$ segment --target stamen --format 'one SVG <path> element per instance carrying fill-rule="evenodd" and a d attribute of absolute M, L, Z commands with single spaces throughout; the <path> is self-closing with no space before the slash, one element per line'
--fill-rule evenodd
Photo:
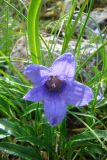
<path fill-rule="evenodd" d="M 49 91 L 61 91 L 62 86 L 63 82 L 63 81 L 58 79 L 57 76 L 50 76 L 50 80 L 47 80 L 46 85 Z"/>

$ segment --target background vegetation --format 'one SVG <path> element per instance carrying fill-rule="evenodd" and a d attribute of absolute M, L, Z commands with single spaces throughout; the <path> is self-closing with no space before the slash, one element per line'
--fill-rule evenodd
<path fill-rule="evenodd" d="M 80 4 L 75 0 L 70 2 L 70 9 L 66 12 L 64 9 L 65 5 L 63 1 L 58 1 L 60 2 L 53 1 L 42 4 L 41 0 L 36 1 L 32 0 L 29 8 L 29 3 L 21 0 L 0 0 L 0 160 L 76 160 L 106 160 L 107 156 L 107 88 L 107 51 L 106 47 L 107 43 L 105 31 L 105 28 L 101 29 L 99 25 L 90 15 L 91 12 L 95 3 L 93 0 L 85 1 Z M 25 66 L 30 63 L 44 64 L 49 66 L 57 56 L 71 50 L 72 49 L 77 61 L 76 79 L 92 88 L 94 93 L 94 99 L 89 105 L 81 108 L 73 108 L 72 106 L 68 106 L 69 110 L 65 119 L 59 126 L 52 128 L 48 123 L 43 112 L 43 104 L 39 103 L 34 103 L 23 100 L 23 97 L 32 85 L 27 81 L 23 74 L 24 65 Z M 96 34 L 94 30 L 88 24 L 90 19 L 99 32 Z M 87 49 L 93 44 L 95 46 L 88 55 L 86 53 Z M 24 35 L 25 42 L 16 41 Z M 59 48 L 59 52 L 55 51 L 59 42 L 62 42 Z M 22 55 L 24 52 L 23 46 L 26 48 L 26 55 Z M 76 42 L 73 47 L 71 41 Z M 50 6 L 51 10 L 46 9 Z M 84 41 L 87 42 L 84 46 Z M 21 70 L 19 66 L 22 66 Z"/>

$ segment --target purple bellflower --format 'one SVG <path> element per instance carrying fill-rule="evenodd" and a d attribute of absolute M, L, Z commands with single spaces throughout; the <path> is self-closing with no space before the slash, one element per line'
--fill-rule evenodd
<path fill-rule="evenodd" d="M 49 122 L 52 126 L 55 126 L 59 124 L 64 118 L 66 114 L 67 110 L 67 105 L 79 106 L 83 106 L 88 104 L 92 99 L 93 97 L 93 93 L 91 89 L 91 88 L 78 82 L 74 79 L 76 67 L 75 60 L 74 56 L 69 53 L 66 53 L 55 60 L 50 68 L 48 68 L 44 66 L 35 64 L 31 64 L 26 67 L 24 71 L 24 73 L 27 77 L 33 83 L 33 87 L 24 97 L 24 99 L 30 101 L 34 102 L 38 102 L 43 101 L 44 103 L 44 112 Z"/>

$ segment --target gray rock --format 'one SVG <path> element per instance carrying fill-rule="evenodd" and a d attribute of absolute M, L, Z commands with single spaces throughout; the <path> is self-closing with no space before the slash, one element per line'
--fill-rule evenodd
<path fill-rule="evenodd" d="M 24 69 L 26 64 L 29 62 L 30 58 L 29 54 L 29 50 L 27 46 L 27 38 L 24 36 L 23 36 L 19 39 L 18 39 L 11 53 L 10 58 L 10 59 L 12 63 L 18 70 L 22 72 Z"/>

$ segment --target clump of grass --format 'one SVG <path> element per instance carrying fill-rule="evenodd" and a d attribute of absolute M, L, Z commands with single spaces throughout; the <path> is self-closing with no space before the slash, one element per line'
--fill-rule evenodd
<path fill-rule="evenodd" d="M 107 157 L 107 142 L 106 144 L 107 136 L 107 111 L 106 107 L 107 101 L 107 94 L 105 89 L 102 93 L 104 97 L 99 101 L 97 101 L 97 97 L 100 89 L 103 84 L 106 88 L 107 80 L 107 57 L 105 53 L 105 46 L 107 43 L 107 41 L 102 38 L 101 33 L 98 36 L 90 38 L 89 45 L 92 43 L 98 43 L 100 44 L 92 54 L 91 54 L 83 61 L 81 57 L 81 46 L 85 30 L 87 26 L 87 22 L 90 16 L 90 12 L 94 1 L 91 1 L 87 12 L 85 21 L 81 24 L 80 29 L 80 33 L 76 40 L 76 44 L 74 52 L 77 62 L 77 66 L 76 77 L 88 85 L 93 89 L 94 94 L 94 98 L 92 102 L 86 107 L 82 108 L 73 109 L 72 106 L 68 106 L 69 110 L 67 115 L 65 119 L 59 126 L 52 128 L 47 122 L 44 116 L 43 111 L 43 103 L 33 103 L 25 101 L 22 98 L 29 89 L 31 85 L 26 79 L 20 71 L 13 66 L 9 58 L 11 51 L 16 39 L 27 32 L 31 57 L 32 57 L 32 63 L 43 64 L 43 56 L 41 42 L 42 41 L 45 45 L 49 55 L 49 60 L 50 64 L 53 60 L 54 55 L 53 54 L 56 44 L 55 42 L 52 46 L 47 44 L 40 33 L 39 17 L 40 9 L 42 4 L 41 0 L 38 1 L 32 0 L 28 12 L 28 17 L 24 16 L 22 8 L 27 12 L 27 9 L 25 5 L 23 5 L 22 1 L 18 1 L 18 7 L 14 2 L 2 0 L 1 3 L 3 7 L 0 13 L 1 19 L 0 28 L 2 32 L 1 37 L 0 46 L 0 61 L 1 65 L 0 72 L 0 120 L 0 137 L 1 141 L 0 144 L 1 158 L 5 157 L 6 160 L 9 160 L 9 155 L 13 155 L 20 158 L 28 160 L 29 159 L 33 160 L 37 159 L 40 160 L 45 159 L 54 160 L 73 159 L 71 160 L 81 159 L 90 159 L 94 160 L 98 159 L 103 160 Z M 74 35 L 75 29 L 89 1 L 85 1 L 78 12 L 76 20 L 72 23 L 72 19 L 77 6 L 77 1 L 75 0 L 71 2 L 71 9 L 69 13 L 56 22 L 52 29 L 51 36 L 53 33 L 53 43 L 55 38 L 59 39 L 62 28 L 64 28 L 64 35 L 61 54 L 62 54 L 68 50 L 68 45 L 70 41 Z M 85 73 L 89 77 L 89 81 L 84 81 L 83 77 L 82 72 L 88 64 L 96 55 L 96 62 L 92 69 L 91 74 Z M 101 60 L 101 66 L 100 71 L 98 67 L 99 63 L 99 56 Z M 26 30 L 26 24 L 28 24 L 28 30 Z M 7 67 L 4 72 L 3 67 Z M 10 74 L 14 72 L 17 74 Z"/>

